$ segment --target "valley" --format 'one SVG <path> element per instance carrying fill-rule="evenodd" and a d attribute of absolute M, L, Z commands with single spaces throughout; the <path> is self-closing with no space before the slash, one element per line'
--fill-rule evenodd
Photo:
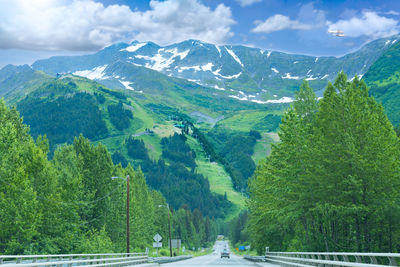
<path fill-rule="evenodd" d="M 234 231 L 243 232 L 249 206 L 249 181 L 254 181 L 254 173 L 268 165 L 267 159 L 276 144 L 280 144 L 280 125 L 293 105 L 300 87 L 309 85 L 316 94 L 315 103 L 321 100 L 321 96 L 342 68 L 349 73 L 349 83 L 356 74 L 370 86 L 370 94 L 383 104 L 386 113 L 395 127 L 400 123 L 397 101 L 400 66 L 390 63 L 390 59 L 399 55 L 400 47 L 396 36 L 375 40 L 356 51 L 342 57 L 314 57 L 281 53 L 240 46 L 219 46 L 191 40 L 165 47 L 150 43 L 115 44 L 92 55 L 68 57 L 55 57 L 35 62 L 32 66 L 7 66 L 0 70 L 0 93 L 8 107 L 16 107 L 25 124 L 29 125 L 29 133 L 46 155 L 48 162 L 60 161 L 60 155 L 73 146 L 78 156 L 82 148 L 88 161 L 97 154 L 99 167 L 105 161 L 110 175 L 113 168 L 119 173 L 132 173 L 137 179 L 136 189 L 142 201 L 149 199 L 159 206 L 169 206 L 177 224 L 176 235 L 185 236 L 186 244 L 207 244 L 220 231 L 228 234 L 227 225 L 236 225 Z M 109 185 L 99 191 L 88 182 L 93 194 L 106 195 Z M 87 179 L 85 162 L 73 166 Z M 166 219 L 166 215 L 155 209 L 151 216 Z M 113 239 L 121 241 L 118 233 L 105 229 Z M 150 226 L 166 234 L 165 224 Z M 93 224 L 99 235 L 104 234 L 101 227 Z M 101 225 L 109 227 L 113 222 L 108 221 Z M 197 239 L 189 241 L 191 235 L 196 235 Z M 96 169 L 91 175 L 99 174 Z M 144 247 L 145 241 L 137 246 Z"/>

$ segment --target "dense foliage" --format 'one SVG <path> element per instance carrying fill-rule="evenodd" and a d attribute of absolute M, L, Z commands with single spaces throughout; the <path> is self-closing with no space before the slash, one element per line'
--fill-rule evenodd
<path fill-rule="evenodd" d="M 259 132 L 252 130 L 248 133 L 234 132 L 228 130 L 222 127 L 214 127 L 207 135 L 211 141 L 213 146 L 217 152 L 218 155 L 217 160 L 222 163 L 231 177 L 235 189 L 239 191 L 245 191 L 247 188 L 247 180 L 253 173 L 256 167 L 254 162 L 251 157 L 254 152 L 254 148 L 257 138 L 258 140 L 261 136 Z"/>
<path fill-rule="evenodd" d="M 399 187 L 400 181 L 399 140 L 382 108 L 369 94 L 365 83 L 355 78 L 349 83 L 344 73 L 340 73 L 333 85 L 329 83 L 325 91 L 323 99 L 318 103 L 314 94 L 307 83 L 303 84 L 292 107 L 284 115 L 279 134 L 281 142 L 273 147 L 271 154 L 257 169 L 250 185 L 251 198 L 249 204 L 250 212 L 248 229 L 253 243 L 261 253 L 266 245 L 276 251 L 355 251 L 400 252 L 400 228 L 398 222 L 400 218 L 400 202 Z"/>
<path fill-rule="evenodd" d="M 162 138 L 161 143 L 163 147 L 162 157 L 172 162 L 181 163 L 188 167 L 190 167 L 193 171 L 196 166 L 195 159 L 195 154 L 186 143 L 187 139 L 185 135 L 176 133 L 170 137 L 166 137 Z"/>
<path fill-rule="evenodd" d="M 248 211 L 244 209 L 239 215 L 229 222 L 229 232 L 228 234 L 230 242 L 236 247 L 244 245 L 247 245 L 249 241 L 249 236 L 248 231 L 246 227 L 248 220 Z"/>
<path fill-rule="evenodd" d="M 136 139 L 131 136 L 129 136 L 125 141 L 126 146 L 128 154 L 131 158 L 136 159 L 148 160 L 148 157 L 147 150 L 143 141 L 143 140 Z"/>
<path fill-rule="evenodd" d="M 400 43 L 396 43 L 387 51 L 372 65 L 363 78 L 370 88 L 370 94 L 376 98 L 378 102 L 382 103 L 385 109 L 385 112 L 394 125 L 400 125 L 400 108 L 398 104 L 400 100 L 400 63 L 398 59 L 400 56 Z"/>
<path fill-rule="evenodd" d="M 108 106 L 107 107 L 108 112 L 111 123 L 115 126 L 116 129 L 120 130 L 120 131 L 130 127 L 131 123 L 131 119 L 133 119 L 133 114 L 131 110 L 125 109 L 124 110 L 123 104 L 120 100 L 118 104 L 112 104 Z"/>
<path fill-rule="evenodd" d="M 166 198 L 171 206 L 176 209 L 186 206 L 188 210 L 194 211 L 196 209 L 200 210 L 203 215 L 218 218 L 224 217 L 229 211 L 231 207 L 231 203 L 223 196 L 211 193 L 208 180 L 201 175 L 194 172 L 196 165 L 194 160 L 195 154 L 186 143 L 186 138 L 184 135 L 176 134 L 172 136 L 161 140 L 163 150 L 164 160 L 153 161 L 148 156 L 147 150 L 144 145 L 143 141 L 135 139 L 131 137 L 127 139 L 127 143 L 128 152 L 137 150 L 141 152 L 133 155 L 140 155 L 135 158 L 140 160 L 140 165 L 146 176 L 147 183 L 153 188 L 160 191 Z"/>
<path fill-rule="evenodd" d="M 126 182 L 123 177 L 130 176 L 130 192 L 131 248 L 143 251 L 145 247 L 150 247 L 155 233 L 160 232 L 166 239 L 167 210 L 159 208 L 160 205 L 166 206 L 165 198 L 158 192 L 149 190 L 144 176 L 140 169 L 135 172 L 129 164 L 125 169 L 112 163 L 111 156 L 103 145 L 94 146 L 82 136 L 75 139 L 71 145 L 66 145 L 57 149 L 51 162 L 47 159 L 48 147 L 47 140 L 40 136 L 35 143 L 29 133 L 29 128 L 23 124 L 16 109 L 9 109 L 0 100 L 0 254 L 35 254 L 125 252 L 125 234 Z M 184 244 L 198 247 L 215 238 L 216 230 L 215 222 L 195 212 L 180 210 L 172 214 L 173 228 L 173 237 L 182 236 L 185 230 L 197 239 L 183 239 Z M 110 178 L 116 176 L 123 178 L 114 180 Z"/>
<path fill-rule="evenodd" d="M 107 127 L 97 104 L 96 98 L 89 94 L 85 93 L 77 93 L 58 97 L 54 101 L 33 96 L 25 98 L 18 105 L 18 109 L 23 117 L 25 122 L 30 126 L 31 132 L 34 137 L 41 135 L 46 134 L 49 139 L 51 145 L 59 144 L 67 142 L 71 143 L 75 137 L 81 134 L 90 139 L 98 138 L 108 133 Z"/>

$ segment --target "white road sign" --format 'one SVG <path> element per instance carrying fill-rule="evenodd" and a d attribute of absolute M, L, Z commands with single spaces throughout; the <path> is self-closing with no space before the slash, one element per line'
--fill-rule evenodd
<path fill-rule="evenodd" d="M 153 237 L 154 241 L 159 242 L 163 239 L 162 238 L 158 233 Z"/>
<path fill-rule="evenodd" d="M 161 248 L 162 246 L 162 242 L 153 242 L 153 247 L 156 248 Z"/>

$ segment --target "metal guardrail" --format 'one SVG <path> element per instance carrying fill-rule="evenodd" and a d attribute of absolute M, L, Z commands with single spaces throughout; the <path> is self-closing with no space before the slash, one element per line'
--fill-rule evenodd
<path fill-rule="evenodd" d="M 266 260 L 265 256 L 254 256 L 244 255 L 244 259 L 255 262 L 265 262 Z"/>
<path fill-rule="evenodd" d="M 149 262 L 159 263 L 160 264 L 173 262 L 180 261 L 192 258 L 194 257 L 191 255 L 181 255 L 183 256 L 167 257 L 159 257 L 149 258 Z"/>
<path fill-rule="evenodd" d="M 0 255 L 0 267 L 26 267 L 49 266 L 58 266 L 56 267 L 67 266 L 69 267 L 74 266 L 88 265 L 95 266 L 105 266 L 130 265 L 146 263 L 148 262 L 148 255 L 145 253 L 109 253 L 105 254 L 67 254 L 45 255 Z"/>
<path fill-rule="evenodd" d="M 371 267 L 394 266 L 398 266 L 398 262 L 400 262 L 400 254 L 390 253 L 364 253 L 322 252 L 267 252 L 264 257 L 265 261 L 271 262 L 283 265 L 304 267 L 313 266 L 338 266 L 361 267 Z"/>

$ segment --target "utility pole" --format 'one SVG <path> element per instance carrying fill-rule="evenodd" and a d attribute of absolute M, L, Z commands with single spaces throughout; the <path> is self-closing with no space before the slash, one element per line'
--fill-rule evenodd
<path fill-rule="evenodd" d="M 130 227 L 129 223 L 130 219 L 130 215 L 129 213 L 130 207 L 129 203 L 130 203 L 129 195 L 130 191 L 129 186 L 129 175 L 126 176 L 127 186 L 127 195 L 126 212 L 126 246 L 127 253 L 130 253 Z"/>
<path fill-rule="evenodd" d="M 170 217 L 170 213 L 169 204 L 167 204 L 168 214 L 169 231 L 169 241 L 170 253 L 170 257 L 172 257 L 172 247 L 171 232 L 171 228 Z"/>

